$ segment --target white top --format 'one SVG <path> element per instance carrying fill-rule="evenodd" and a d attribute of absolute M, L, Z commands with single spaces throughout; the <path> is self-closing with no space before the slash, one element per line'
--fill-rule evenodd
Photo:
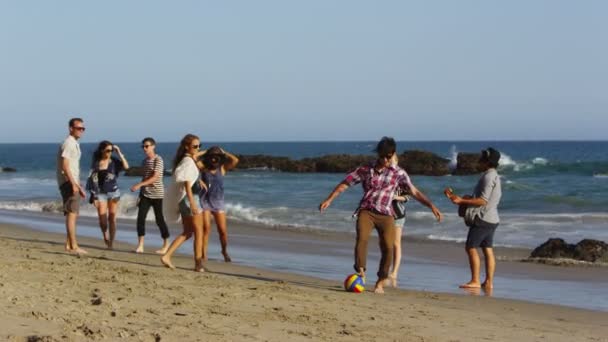
<path fill-rule="evenodd" d="M 64 183 L 68 181 L 67 177 L 64 173 L 62 169 L 62 161 L 64 158 L 68 160 L 70 170 L 73 177 L 76 182 L 80 183 L 80 164 L 81 152 L 79 144 L 77 140 L 73 136 L 69 135 L 64 141 L 60 147 L 57 156 L 57 168 L 56 173 L 58 186 L 60 186 Z"/>
<path fill-rule="evenodd" d="M 185 156 L 178 165 L 173 175 L 172 180 L 167 189 L 165 200 L 163 202 L 163 209 L 165 217 L 168 221 L 177 222 L 180 218 L 179 203 L 186 195 L 186 191 L 184 186 L 184 182 L 189 182 L 191 186 L 197 182 L 199 177 L 199 170 L 193 158 L 189 156 Z"/>

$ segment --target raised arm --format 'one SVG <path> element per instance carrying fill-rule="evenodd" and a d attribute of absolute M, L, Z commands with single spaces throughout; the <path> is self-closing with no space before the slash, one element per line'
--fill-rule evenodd
<path fill-rule="evenodd" d="M 129 169 L 129 165 L 124 155 L 120 149 L 117 145 L 113 145 L 113 148 L 116 152 L 120 158 L 124 170 L 128 170 Z"/>
<path fill-rule="evenodd" d="M 436 218 L 438 222 L 441 222 L 443 217 L 442 213 L 439 210 L 423 192 L 418 189 L 412 184 L 409 185 L 410 191 L 413 197 L 422 204 L 430 208 Z"/>
<path fill-rule="evenodd" d="M 449 200 L 453 203 L 457 205 L 478 206 L 483 206 L 487 205 L 487 201 L 481 197 L 477 197 L 465 196 L 461 197 L 453 193 L 452 188 L 445 188 L 444 193 Z"/>
<path fill-rule="evenodd" d="M 225 151 L 222 149 L 223 152 L 227 159 L 224 163 L 222 169 L 223 173 L 224 173 L 233 169 L 238 165 L 239 159 L 234 155 L 230 153 Z"/>

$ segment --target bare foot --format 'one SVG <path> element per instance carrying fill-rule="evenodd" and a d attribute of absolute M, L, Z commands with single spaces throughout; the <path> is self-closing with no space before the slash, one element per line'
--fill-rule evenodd
<path fill-rule="evenodd" d="M 138 246 L 134 251 L 134 253 L 138 253 L 139 254 L 144 253 L 144 247 L 142 246 Z"/>
<path fill-rule="evenodd" d="M 378 280 L 376 284 L 374 289 L 374 293 L 379 294 L 384 294 L 384 289 L 382 283 L 383 283 L 385 279 L 381 279 L 383 280 Z"/>
<path fill-rule="evenodd" d="M 489 289 L 493 289 L 493 283 L 491 281 L 487 281 L 487 279 L 485 282 L 481 284 L 481 287 L 487 290 Z"/>
<path fill-rule="evenodd" d="M 69 250 L 69 253 L 73 254 L 80 255 L 88 254 L 89 253 L 85 250 L 79 247 L 77 247 L 77 248 Z"/>
<path fill-rule="evenodd" d="M 164 247 L 160 249 L 155 251 L 156 255 L 157 254 L 163 255 L 166 254 L 167 250 L 168 250 L 168 246 L 167 246 L 165 247 Z"/>
<path fill-rule="evenodd" d="M 227 262 L 231 262 L 231 259 L 227 252 L 222 252 L 222 253 L 224 257 L 224 261 Z"/>
<path fill-rule="evenodd" d="M 458 287 L 463 289 L 470 288 L 481 288 L 481 285 L 477 282 L 470 282 L 463 284 Z"/>
<path fill-rule="evenodd" d="M 165 256 L 162 256 L 160 259 L 162 264 L 171 269 L 175 269 L 175 266 L 171 263 L 170 259 Z"/>

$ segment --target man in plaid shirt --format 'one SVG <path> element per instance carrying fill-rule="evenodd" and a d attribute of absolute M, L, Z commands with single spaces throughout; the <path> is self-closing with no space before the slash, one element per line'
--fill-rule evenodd
<path fill-rule="evenodd" d="M 357 230 L 354 269 L 363 277 L 365 276 L 368 240 L 372 230 L 375 226 L 379 236 L 381 252 L 381 258 L 378 273 L 378 280 L 375 286 L 374 292 L 383 294 L 383 283 L 388 277 L 393 255 L 393 248 L 395 236 L 394 215 L 391 203 L 395 192 L 398 187 L 409 188 L 411 195 L 424 205 L 430 208 L 439 222 L 442 218 L 442 214 L 423 193 L 414 186 L 406 172 L 398 166 L 391 166 L 390 161 L 396 150 L 396 144 L 393 138 L 383 137 L 378 144 L 376 148 L 378 159 L 368 165 L 361 166 L 349 174 L 345 178 L 319 206 L 320 211 L 324 211 L 338 195 L 354 184 L 362 183 L 364 194 L 358 208 Z"/>

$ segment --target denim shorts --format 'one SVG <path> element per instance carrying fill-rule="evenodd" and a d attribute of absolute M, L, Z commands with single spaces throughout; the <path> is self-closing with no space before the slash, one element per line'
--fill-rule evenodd
<path fill-rule="evenodd" d="M 190 206 L 190 202 L 188 199 L 188 197 L 184 197 L 179 203 L 179 205 L 178 205 L 180 213 L 182 217 L 190 217 L 194 216 L 194 214 L 191 207 Z M 197 206 L 199 205 L 195 200 L 195 205 Z M 195 208 L 200 210 L 200 207 Z"/>
<path fill-rule="evenodd" d="M 405 223 L 405 217 L 400 219 L 395 219 L 394 224 L 395 222 L 395 227 L 398 228 L 403 228 Z"/>
<path fill-rule="evenodd" d="M 119 200 L 121 196 L 120 192 L 121 191 L 117 190 L 113 192 L 104 193 L 100 193 L 96 195 L 98 201 L 103 201 L 105 202 L 109 200 Z"/>

